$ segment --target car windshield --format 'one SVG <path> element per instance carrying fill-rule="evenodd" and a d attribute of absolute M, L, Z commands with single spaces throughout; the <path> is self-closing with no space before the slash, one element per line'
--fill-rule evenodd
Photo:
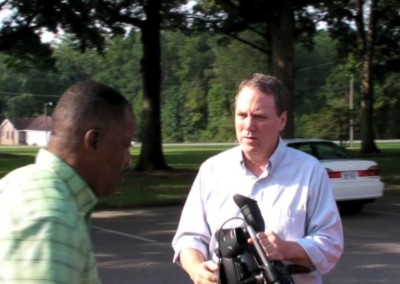
<path fill-rule="evenodd" d="M 351 159 L 352 157 L 345 149 L 332 142 L 292 142 L 287 144 L 288 146 L 299 150 L 307 153 L 315 157 L 320 160 L 331 159 Z"/>

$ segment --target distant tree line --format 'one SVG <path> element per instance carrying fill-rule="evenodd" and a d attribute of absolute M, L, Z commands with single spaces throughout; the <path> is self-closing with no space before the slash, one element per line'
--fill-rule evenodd
<path fill-rule="evenodd" d="M 162 136 L 164 142 L 231 142 L 235 140 L 233 124 L 233 100 L 237 86 L 244 77 L 254 72 L 269 73 L 266 63 L 265 54 L 235 40 L 206 33 L 188 36 L 181 32 L 162 32 L 162 79 L 161 98 Z M 4 63 L 11 58 L 4 55 L 0 57 L 0 82 L 1 118 L 10 117 L 32 117 L 44 114 L 43 105 L 50 101 L 55 103 L 63 90 L 71 84 L 79 80 L 94 79 L 109 84 L 123 92 L 133 105 L 139 124 L 142 123 L 143 88 L 141 83 L 140 62 L 142 48 L 139 38 L 141 33 L 133 30 L 129 36 L 109 39 L 107 50 L 102 55 L 93 50 L 82 53 L 73 48 L 73 38 L 66 38 L 54 47 L 57 71 L 43 71 L 32 67 L 27 71 L 9 67 Z M 353 71 L 356 62 L 351 56 L 343 62 L 338 60 L 336 50 L 327 32 L 322 30 L 316 35 L 314 48 L 309 50 L 300 45 L 296 46 L 296 92 L 294 96 L 296 108 L 296 137 L 313 137 L 340 140 L 348 140 L 350 115 L 349 108 L 349 94 L 353 77 L 354 103 L 355 139 L 360 139 L 360 123 L 359 119 L 360 93 L 357 83 L 357 72 Z M 398 107 L 400 82 L 398 73 L 390 73 L 383 81 L 376 84 L 376 124 L 374 128 L 379 139 L 400 137 L 400 127 L 395 114 Z M 243 37 L 252 38 L 251 32 L 244 32 Z M 141 131 L 136 138 L 140 141 Z"/>

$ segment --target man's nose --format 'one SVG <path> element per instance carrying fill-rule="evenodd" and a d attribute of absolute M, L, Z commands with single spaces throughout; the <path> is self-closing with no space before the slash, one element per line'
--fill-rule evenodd
<path fill-rule="evenodd" d="M 247 116 L 244 121 L 244 125 L 245 129 L 252 129 L 254 126 L 254 120 L 251 116 Z"/>

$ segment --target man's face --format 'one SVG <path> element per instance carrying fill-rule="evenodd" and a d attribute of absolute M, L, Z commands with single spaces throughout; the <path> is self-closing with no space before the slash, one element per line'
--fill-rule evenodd
<path fill-rule="evenodd" d="M 244 87 L 237 96 L 235 114 L 235 123 L 236 135 L 245 157 L 251 160 L 266 163 L 276 147 L 280 132 L 284 129 L 286 122 L 286 112 L 278 116 L 275 106 L 275 101 L 273 96 L 264 94 L 261 91 L 253 89 L 249 87 Z"/>
<path fill-rule="evenodd" d="M 97 196 L 108 196 L 114 192 L 118 184 L 122 181 L 123 175 L 131 163 L 131 156 L 130 152 L 131 142 L 133 140 L 136 128 L 133 115 L 128 109 L 125 112 L 125 118 L 120 124 L 110 127 L 110 129 L 100 130 L 99 133 L 99 140 L 96 151 L 97 156 L 95 160 L 97 173 L 95 177 L 96 181 L 93 188 Z"/>

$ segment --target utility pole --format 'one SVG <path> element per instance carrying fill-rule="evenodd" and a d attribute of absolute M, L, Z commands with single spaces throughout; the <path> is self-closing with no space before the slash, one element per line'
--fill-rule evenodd
<path fill-rule="evenodd" d="M 52 102 L 48 102 L 44 104 L 44 108 L 45 122 L 45 136 L 46 146 L 48 141 L 48 136 L 47 134 L 48 130 L 47 115 L 47 106 L 52 106 Z"/>
<path fill-rule="evenodd" d="M 352 147 L 354 143 L 354 111 L 353 107 L 354 89 L 354 80 L 353 75 L 350 76 L 349 101 L 349 139 L 350 147 Z"/>

